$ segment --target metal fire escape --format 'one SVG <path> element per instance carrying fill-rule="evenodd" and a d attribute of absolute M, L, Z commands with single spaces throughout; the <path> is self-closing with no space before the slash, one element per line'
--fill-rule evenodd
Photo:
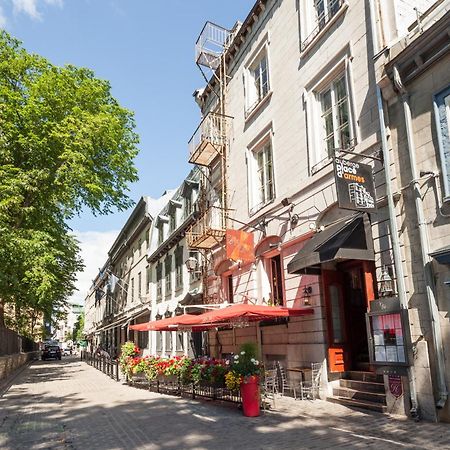
<path fill-rule="evenodd" d="M 203 28 L 196 43 L 196 63 L 207 83 L 207 88 L 211 90 L 207 111 L 189 142 L 189 162 L 201 166 L 203 175 L 201 180 L 198 204 L 198 217 L 196 221 L 187 232 L 187 243 L 190 248 L 197 249 L 210 250 L 222 241 L 226 232 L 228 217 L 227 176 L 227 157 L 231 124 L 231 117 L 226 115 L 226 94 L 228 77 L 226 63 L 226 52 L 235 34 L 235 30 L 228 30 L 208 21 Z"/>

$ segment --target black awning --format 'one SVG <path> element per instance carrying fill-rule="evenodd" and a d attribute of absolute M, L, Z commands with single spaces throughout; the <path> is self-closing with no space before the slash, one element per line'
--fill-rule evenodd
<path fill-rule="evenodd" d="M 432 252 L 428 254 L 441 264 L 450 264 L 450 245 L 449 245 Z"/>
<path fill-rule="evenodd" d="M 347 219 L 335 224 L 329 226 L 323 231 L 314 235 L 299 251 L 287 266 L 288 273 L 320 273 L 320 264 L 330 261 L 354 259 L 361 260 L 375 260 L 374 255 L 370 221 L 367 214 L 363 213 L 359 213 Z"/>

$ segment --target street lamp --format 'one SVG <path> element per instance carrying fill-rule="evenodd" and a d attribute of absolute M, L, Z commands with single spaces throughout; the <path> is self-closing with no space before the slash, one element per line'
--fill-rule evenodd
<path fill-rule="evenodd" d="M 388 270 L 386 266 L 383 266 L 382 272 L 379 281 L 380 286 L 379 291 L 380 296 L 383 297 L 387 297 L 392 296 L 394 291 L 393 288 L 393 282 Z"/>

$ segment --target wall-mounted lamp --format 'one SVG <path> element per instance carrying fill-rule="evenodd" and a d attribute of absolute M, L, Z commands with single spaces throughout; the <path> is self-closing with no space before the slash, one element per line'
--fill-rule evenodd
<path fill-rule="evenodd" d="M 194 257 L 189 257 L 185 262 L 186 267 L 189 273 L 191 273 L 199 271 L 198 268 L 199 265 L 198 260 Z"/>
<path fill-rule="evenodd" d="M 394 291 L 393 286 L 393 282 L 388 270 L 387 266 L 383 266 L 382 272 L 379 281 L 379 293 L 381 297 L 385 297 L 392 296 Z"/>
<path fill-rule="evenodd" d="M 312 286 L 304 286 L 303 293 L 304 303 L 305 305 L 309 305 L 310 303 L 310 298 L 312 294 Z"/>
<path fill-rule="evenodd" d="M 287 198 L 283 198 L 281 202 L 282 206 L 285 207 L 289 206 L 291 203 L 289 199 Z"/>

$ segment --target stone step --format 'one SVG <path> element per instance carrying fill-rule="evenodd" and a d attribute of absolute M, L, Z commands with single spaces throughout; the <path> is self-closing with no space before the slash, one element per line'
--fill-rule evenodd
<path fill-rule="evenodd" d="M 362 400 L 353 400 L 348 398 L 340 397 L 327 397 L 327 401 L 345 406 L 363 409 L 384 413 L 387 411 L 387 406 L 380 404 Z"/>
<path fill-rule="evenodd" d="M 381 374 L 377 374 L 373 372 L 361 371 L 347 371 L 343 377 L 344 379 L 348 379 L 358 381 L 374 382 L 379 383 L 383 383 L 383 375 Z"/>
<path fill-rule="evenodd" d="M 383 393 L 367 392 L 351 389 L 339 387 L 337 388 L 333 388 L 333 395 L 336 397 L 340 397 L 347 398 L 355 400 L 359 400 L 368 401 L 375 403 L 386 404 L 386 395 Z"/>
<path fill-rule="evenodd" d="M 358 380 L 340 379 L 340 387 L 366 392 L 382 393 L 383 395 L 385 392 L 384 383 L 372 382 L 360 381 Z"/>

